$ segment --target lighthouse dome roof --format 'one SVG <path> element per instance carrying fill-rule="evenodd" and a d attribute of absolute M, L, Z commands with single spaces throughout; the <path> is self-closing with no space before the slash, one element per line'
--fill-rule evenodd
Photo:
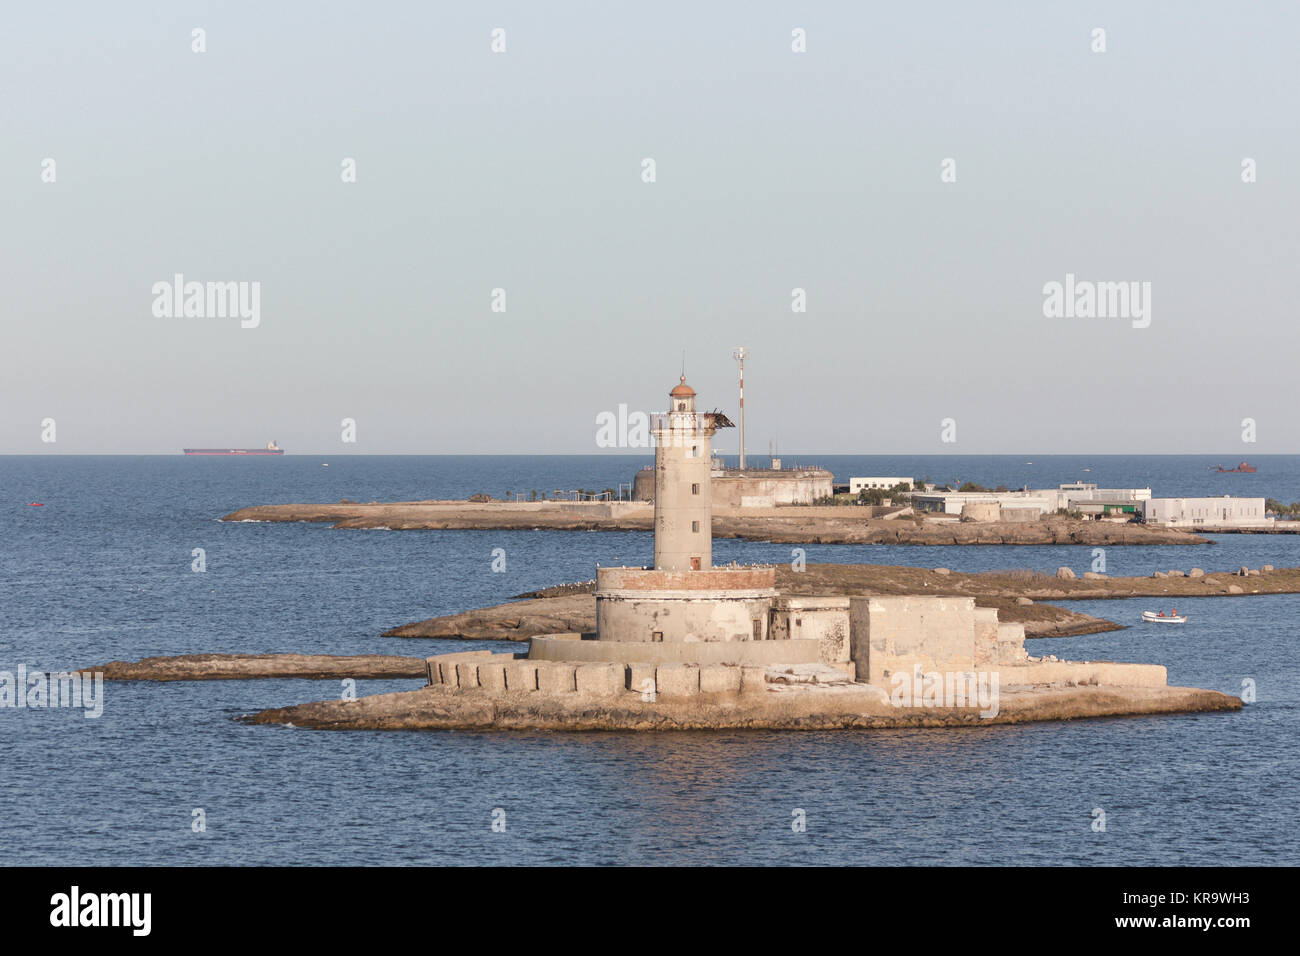
<path fill-rule="evenodd" d="M 696 394 L 695 390 L 686 384 L 684 374 L 680 379 L 680 383 L 671 390 L 670 397 L 675 398 L 683 398 L 694 397 Z"/>

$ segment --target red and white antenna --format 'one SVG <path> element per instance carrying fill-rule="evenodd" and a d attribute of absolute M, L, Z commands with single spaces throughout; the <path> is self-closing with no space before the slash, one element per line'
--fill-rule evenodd
<path fill-rule="evenodd" d="M 736 347 L 733 351 L 733 357 L 739 364 L 740 403 L 739 408 L 740 415 L 739 434 L 739 465 L 741 469 L 745 468 L 745 419 L 744 396 L 744 363 L 749 351 L 746 347 Z"/>

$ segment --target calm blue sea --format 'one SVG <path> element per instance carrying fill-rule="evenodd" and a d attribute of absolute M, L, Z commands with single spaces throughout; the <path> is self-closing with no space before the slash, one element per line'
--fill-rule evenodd
<path fill-rule="evenodd" d="M 1031 653 L 1165 663 L 1172 682 L 1239 693 L 1252 680 L 1258 700 L 1239 714 L 1109 720 L 951 731 L 806 733 L 553 734 L 323 732 L 241 725 L 237 714 L 340 694 L 336 682 L 269 681 L 107 685 L 103 717 L 89 721 L 77 710 L 0 709 L 0 833 L 7 863 L 124 864 L 957 863 L 1300 864 L 1295 781 L 1300 774 L 1300 668 L 1295 651 L 1300 596 L 1179 601 L 1189 624 L 1034 643 Z M 523 590 L 591 577 L 595 563 L 650 561 L 649 533 L 335 531 L 324 525 L 221 524 L 221 514 L 255 503 L 428 498 L 618 485 L 648 457 L 217 457 L 0 457 L 0 670 L 67 668 L 152 655 L 200 652 L 430 653 L 467 647 L 461 642 L 393 640 L 378 636 L 392 625 L 506 600 Z M 1255 475 L 1217 475 L 1206 457 L 826 457 L 798 459 L 850 475 L 905 475 L 1013 486 L 1087 479 L 1108 486 L 1151 486 L 1157 495 L 1234 493 L 1300 500 L 1300 457 L 1260 457 Z M 962 569 L 1092 567 L 1091 548 L 942 548 L 806 545 L 809 561 L 895 563 Z M 1107 548 L 1107 571 L 1126 576 L 1172 567 L 1300 566 L 1300 537 L 1223 536 L 1204 548 Z M 714 560 L 789 561 L 791 547 L 720 539 Z M 1077 603 L 1085 611 L 1130 624 L 1150 601 Z M 414 681 L 363 681 L 360 693 L 415 687 Z M 491 573 L 492 549 L 506 548 L 507 572 Z M 191 571 L 195 547 L 206 552 L 206 572 Z M 806 811 L 807 831 L 791 830 L 795 810 Z M 491 830 L 496 809 L 505 810 L 506 832 Z M 1106 813 L 1106 832 L 1092 829 L 1096 808 Z M 193 832 L 194 810 L 203 810 L 207 830 Z"/>

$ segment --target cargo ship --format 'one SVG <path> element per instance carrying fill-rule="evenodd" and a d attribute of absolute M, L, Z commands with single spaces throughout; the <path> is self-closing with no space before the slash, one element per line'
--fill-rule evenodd
<path fill-rule="evenodd" d="M 1217 473 L 1254 473 L 1257 471 L 1256 467 L 1242 460 L 1235 468 L 1225 469 L 1220 465 L 1216 468 Z"/>
<path fill-rule="evenodd" d="M 272 440 L 263 448 L 186 448 L 182 450 L 185 455 L 241 456 L 252 455 L 283 455 L 284 451 Z"/>

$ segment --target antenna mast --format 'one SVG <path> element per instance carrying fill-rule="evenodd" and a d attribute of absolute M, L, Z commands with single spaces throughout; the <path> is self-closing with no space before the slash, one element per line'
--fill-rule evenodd
<path fill-rule="evenodd" d="M 744 363 L 749 351 L 746 347 L 736 347 L 733 351 L 733 357 L 739 364 L 740 410 L 739 439 L 739 468 L 744 469 L 746 464 L 745 449 L 745 416 L 743 383 L 744 377 Z"/>

